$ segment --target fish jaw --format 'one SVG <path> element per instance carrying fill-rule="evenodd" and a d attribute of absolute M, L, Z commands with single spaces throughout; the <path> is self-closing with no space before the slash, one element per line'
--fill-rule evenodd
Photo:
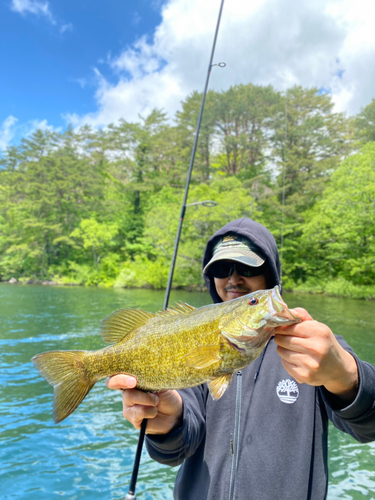
<path fill-rule="evenodd" d="M 301 322 L 301 319 L 293 315 L 284 301 L 281 296 L 279 286 L 275 286 L 272 290 L 268 300 L 269 302 L 269 312 L 270 316 L 267 319 L 267 326 L 275 328 L 279 326 L 284 326 L 296 324 Z"/>

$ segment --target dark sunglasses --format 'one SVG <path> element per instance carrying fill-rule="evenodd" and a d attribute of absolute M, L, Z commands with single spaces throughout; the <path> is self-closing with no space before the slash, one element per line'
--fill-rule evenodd
<path fill-rule="evenodd" d="M 224 261 L 220 260 L 213 263 L 209 266 L 208 271 L 213 277 L 221 279 L 226 278 L 232 275 L 235 269 L 237 274 L 243 277 L 251 277 L 258 276 L 264 273 L 264 265 L 257 267 L 251 267 L 247 265 L 238 262 L 228 261 Z"/>

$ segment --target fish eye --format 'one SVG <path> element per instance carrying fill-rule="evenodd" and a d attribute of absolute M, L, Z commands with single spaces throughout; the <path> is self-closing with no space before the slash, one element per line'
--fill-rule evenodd
<path fill-rule="evenodd" d="M 248 303 L 253 306 L 258 304 L 259 300 L 258 299 L 254 297 L 254 298 L 249 299 Z"/>

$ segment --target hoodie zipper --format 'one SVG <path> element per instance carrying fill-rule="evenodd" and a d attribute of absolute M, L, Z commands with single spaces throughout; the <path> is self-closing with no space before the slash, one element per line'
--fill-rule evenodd
<path fill-rule="evenodd" d="M 235 413 L 234 436 L 230 443 L 231 449 L 231 454 L 233 455 L 231 471 L 229 491 L 229 500 L 235 500 L 236 486 L 238 463 L 239 452 L 240 430 L 241 409 L 242 395 L 242 371 L 237 371 L 237 386 L 236 390 Z M 256 382 L 260 371 L 260 370 L 267 348 L 269 344 L 268 342 L 264 350 L 263 350 L 258 368 L 254 376 L 254 386 Z M 249 405 L 250 407 L 251 400 Z"/>
<path fill-rule="evenodd" d="M 232 460 L 231 475 L 230 479 L 229 496 L 229 500 L 234 500 L 235 496 L 235 492 L 237 471 L 239 448 L 240 424 L 241 411 L 242 393 L 242 371 L 238 371 L 237 374 L 236 403 L 235 404 L 235 417 L 234 434 L 233 439 L 231 442 L 231 452 L 233 456 Z"/>

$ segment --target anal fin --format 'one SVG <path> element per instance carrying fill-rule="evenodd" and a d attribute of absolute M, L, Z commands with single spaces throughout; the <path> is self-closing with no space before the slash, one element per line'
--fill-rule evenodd
<path fill-rule="evenodd" d="M 225 392 L 228 388 L 232 380 L 233 376 L 232 372 L 231 374 L 229 374 L 223 375 L 212 380 L 207 383 L 209 390 L 210 393 L 213 399 L 216 400 L 220 399 Z"/>

